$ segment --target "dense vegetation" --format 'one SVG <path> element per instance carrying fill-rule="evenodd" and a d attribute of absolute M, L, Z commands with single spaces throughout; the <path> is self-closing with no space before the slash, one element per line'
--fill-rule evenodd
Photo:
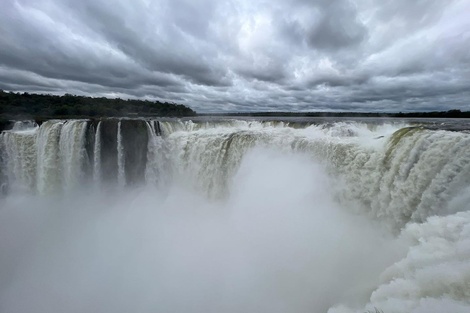
<path fill-rule="evenodd" d="M 62 96 L 21 93 L 11 93 L 0 90 L 0 131 L 12 119 L 34 119 L 38 121 L 53 118 L 89 118 L 112 117 L 174 117 L 195 116 L 196 112 L 184 105 L 164 102 L 141 100 L 135 100 L 111 99 L 102 97 L 96 98 L 66 94 Z M 210 115 L 268 117 L 364 117 L 433 118 L 470 118 L 470 111 L 464 112 L 457 110 L 450 110 L 438 112 L 377 113 L 365 112 L 258 112 L 206 114 Z"/>
<path fill-rule="evenodd" d="M 186 116 L 192 116 L 196 114 L 193 110 L 181 104 L 165 103 L 156 101 L 112 99 L 102 97 L 95 98 L 66 94 L 62 96 L 21 93 L 10 93 L 0 90 L 0 118 L 6 119 L 29 118 L 43 119 L 52 118 L 84 118 L 140 116 L 173 116 L 177 117 Z"/>

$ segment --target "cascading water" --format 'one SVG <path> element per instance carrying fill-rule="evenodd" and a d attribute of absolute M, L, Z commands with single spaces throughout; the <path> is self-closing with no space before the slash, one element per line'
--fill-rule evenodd
<path fill-rule="evenodd" d="M 125 167 L 124 154 L 124 150 L 122 140 L 121 125 L 121 121 L 118 122 L 117 137 L 117 152 L 118 172 L 118 182 L 119 186 L 124 187 L 126 183 L 125 178 Z"/>
<path fill-rule="evenodd" d="M 165 176 L 165 172 L 164 165 L 169 162 L 165 160 L 166 152 L 164 147 L 164 143 L 159 130 L 159 125 L 157 121 L 151 121 L 146 124 L 147 128 L 149 141 L 148 144 L 145 173 L 145 181 L 150 184 L 154 184 L 161 187 L 165 180 L 169 181 L 168 175 Z"/>
<path fill-rule="evenodd" d="M 97 121 L 78 120 L 17 123 L 0 136 L 3 187 L 8 194 L 0 199 L 0 247 L 5 253 L 0 258 L 0 276 L 0 312 L 36 311 L 191 312 L 362 312 L 378 308 L 386 313 L 411 312 L 468 312 L 470 308 L 470 143 L 470 133 L 391 122 L 387 123 L 230 120 L 223 121 L 145 120 L 105 120 Z M 98 186 L 107 187 L 105 192 L 83 198 L 81 194 Z M 48 197 L 67 189 L 62 197 Z"/>
<path fill-rule="evenodd" d="M 99 121 L 96 129 L 96 133 L 94 137 L 94 142 L 93 163 L 93 180 L 98 187 L 101 180 L 101 127 L 101 121 Z"/>
<path fill-rule="evenodd" d="M 60 133 L 59 146 L 59 153 L 62 175 L 62 183 L 65 189 L 68 190 L 78 187 L 83 181 L 85 159 L 87 158 L 85 144 L 86 138 L 87 122 L 76 120 L 78 121 L 67 121 L 63 126 Z"/>
<path fill-rule="evenodd" d="M 61 129 L 63 125 L 63 121 L 46 121 L 39 129 L 37 137 L 37 145 L 38 149 L 37 156 L 37 189 L 40 194 L 52 193 L 58 190 L 61 182 L 61 177 L 60 172 L 61 170 L 59 154 L 59 141 Z"/>
<path fill-rule="evenodd" d="M 37 144 L 36 140 L 37 134 L 37 126 L 30 129 L 18 131 L 14 129 L 14 132 L 5 132 L 1 134 L 1 141 L 3 166 L 2 167 L 3 171 L 5 171 L 4 186 L 8 183 L 11 185 L 21 189 L 32 190 L 35 188 L 36 184 L 37 152 Z"/>

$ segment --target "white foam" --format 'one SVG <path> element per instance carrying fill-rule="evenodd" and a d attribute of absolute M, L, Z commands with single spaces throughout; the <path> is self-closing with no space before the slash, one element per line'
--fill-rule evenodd
<path fill-rule="evenodd" d="M 173 185 L 166 196 L 156 192 L 153 188 L 123 191 L 110 197 L 78 194 L 59 199 L 37 198 L 9 199 L 0 211 L 0 240 L 2 277 L 0 285 L 1 312 L 156 312 L 288 312 L 324 312 L 338 301 L 351 305 L 364 305 L 381 272 L 403 254 L 398 242 L 365 218 L 348 212 L 334 202 L 331 182 L 321 165 L 313 163 L 307 156 L 255 149 L 245 157 L 230 187 L 231 195 L 227 200 L 213 202 L 179 185 Z"/>

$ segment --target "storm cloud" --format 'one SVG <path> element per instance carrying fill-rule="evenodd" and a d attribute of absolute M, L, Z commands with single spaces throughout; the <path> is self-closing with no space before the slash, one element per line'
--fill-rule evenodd
<path fill-rule="evenodd" d="M 267 1 L 233 0 L 222 1 L 214 0 L 3 0 L 0 15 L 0 89 L 12 91 L 151 99 L 182 103 L 200 112 L 269 111 L 404 111 L 470 109 L 470 2 L 463 0 L 442 1 L 372 0 L 275 0 Z"/>

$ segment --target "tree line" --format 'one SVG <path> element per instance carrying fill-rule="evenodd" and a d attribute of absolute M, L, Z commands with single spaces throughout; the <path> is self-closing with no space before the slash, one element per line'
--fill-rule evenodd
<path fill-rule="evenodd" d="M 195 116 L 196 112 L 186 106 L 179 104 L 165 102 L 142 100 L 126 100 L 118 98 L 114 99 L 102 97 L 96 98 L 66 94 L 61 96 L 46 94 L 14 93 L 0 90 L 0 118 L 7 119 L 30 118 L 38 119 L 59 118 L 86 118 L 109 117 L 151 116 L 170 117 Z"/>
<path fill-rule="evenodd" d="M 179 104 L 164 102 L 132 99 L 126 100 L 118 98 L 113 99 L 102 97 L 96 98 L 66 94 L 61 96 L 46 94 L 14 93 L 0 90 L 0 120 L 17 119 L 30 119 L 43 120 L 53 118 L 89 118 L 112 117 L 174 117 L 197 116 L 196 112 L 186 106 Z M 372 117 L 425 118 L 470 118 L 470 111 L 463 112 L 459 110 L 449 110 L 447 111 L 425 112 L 400 112 L 396 113 L 376 112 L 250 112 L 211 114 L 198 114 L 201 115 L 212 115 L 266 117 Z"/>

